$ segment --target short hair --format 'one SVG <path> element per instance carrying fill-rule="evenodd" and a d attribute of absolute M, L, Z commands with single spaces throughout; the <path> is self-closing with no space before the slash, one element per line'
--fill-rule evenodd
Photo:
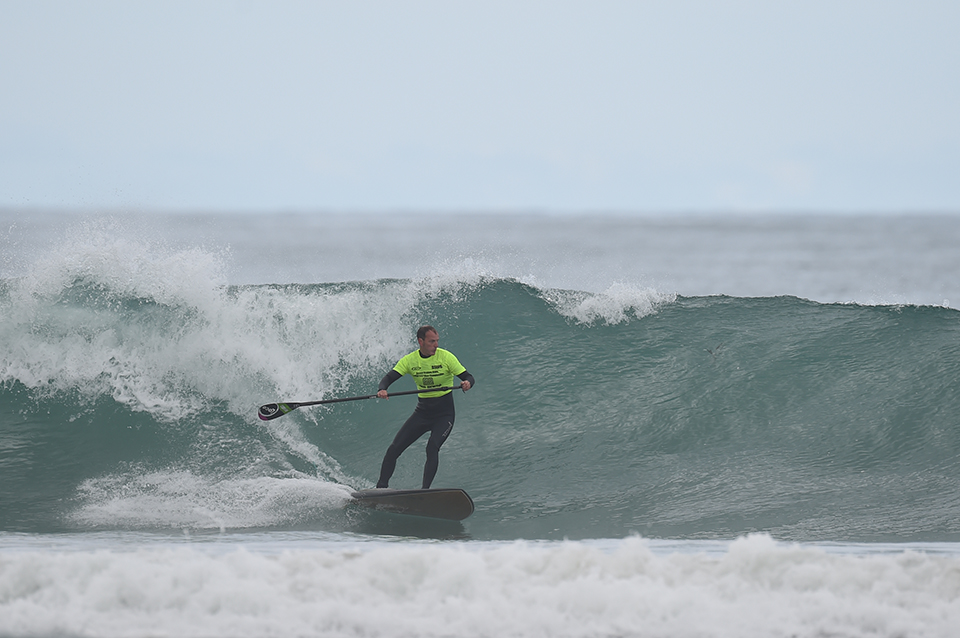
<path fill-rule="evenodd" d="M 431 332 L 438 333 L 438 331 L 433 327 L 429 325 L 424 325 L 419 328 L 417 332 L 417 339 L 422 340 L 426 338 L 427 333 Z"/>

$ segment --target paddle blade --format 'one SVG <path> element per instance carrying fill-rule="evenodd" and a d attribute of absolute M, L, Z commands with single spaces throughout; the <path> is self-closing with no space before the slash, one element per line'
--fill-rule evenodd
<path fill-rule="evenodd" d="M 258 413 L 259 419 L 266 421 L 275 419 L 288 413 L 296 408 L 296 405 L 291 406 L 290 404 L 284 403 L 272 403 L 260 406 Z"/>

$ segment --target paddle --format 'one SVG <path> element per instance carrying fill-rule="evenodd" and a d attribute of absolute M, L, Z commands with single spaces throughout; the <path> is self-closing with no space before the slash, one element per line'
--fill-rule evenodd
<path fill-rule="evenodd" d="M 323 404 L 370 399 L 377 397 L 377 394 L 370 395 L 342 398 L 305 402 L 301 402 L 273 403 L 260 406 L 258 413 L 259 418 L 265 421 L 275 419 L 296 409 L 302 407 Z M 388 397 L 458 389 L 462 386 L 445 387 L 433 388 L 425 390 L 417 390 L 388 393 Z"/>

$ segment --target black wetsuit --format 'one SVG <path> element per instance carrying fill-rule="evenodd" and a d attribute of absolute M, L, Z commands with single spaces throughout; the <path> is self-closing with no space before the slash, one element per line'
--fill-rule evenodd
<path fill-rule="evenodd" d="M 426 448 L 427 459 L 424 467 L 422 488 L 426 489 L 430 487 L 439 467 L 439 450 L 451 432 L 455 419 L 455 409 L 452 391 L 439 397 L 431 398 L 419 398 L 414 412 L 399 430 L 384 456 L 377 488 L 386 488 L 395 469 L 397 460 L 406 449 L 427 432 L 431 432 Z M 394 370 L 390 370 L 379 383 L 379 390 L 386 390 L 391 384 L 402 376 Z M 473 385 L 476 381 L 469 372 L 465 371 L 456 377 Z"/>

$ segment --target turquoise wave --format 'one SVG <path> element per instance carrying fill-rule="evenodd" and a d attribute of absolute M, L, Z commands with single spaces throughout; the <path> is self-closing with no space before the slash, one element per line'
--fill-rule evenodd
<path fill-rule="evenodd" d="M 404 398 L 303 408 L 270 423 L 257 420 L 257 405 L 278 400 L 298 401 L 368 394 L 397 357 L 415 348 L 413 332 L 423 322 L 439 327 L 442 346 L 454 351 L 479 382 L 471 392 L 457 395 L 457 424 L 443 451 L 436 486 L 462 486 L 473 495 L 478 510 L 457 533 L 479 538 L 602 538 L 634 535 L 675 538 L 728 538 L 757 530 L 793 540 L 960 541 L 960 391 L 960 312 L 940 307 L 831 305 L 791 298 L 678 297 L 619 285 L 599 294 L 544 289 L 507 279 L 394 280 L 324 284 L 192 288 L 78 277 L 54 282 L 5 282 L 0 292 L 3 351 L 0 370 L 0 527 L 6 531 L 135 528 L 313 528 L 377 533 L 383 527 L 343 507 L 344 487 L 372 486 L 386 446 L 415 403 Z M 393 486 L 417 487 L 422 466 L 422 444 L 402 455 Z"/>

